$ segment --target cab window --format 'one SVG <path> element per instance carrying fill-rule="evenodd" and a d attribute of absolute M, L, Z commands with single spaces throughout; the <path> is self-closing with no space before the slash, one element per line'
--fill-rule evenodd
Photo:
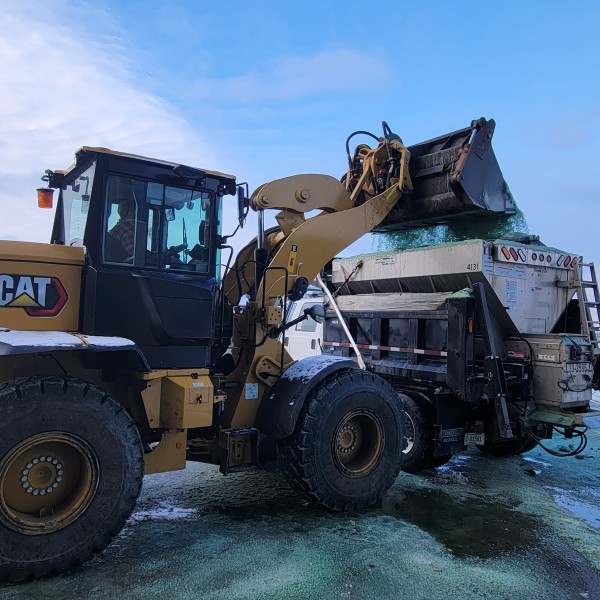
<path fill-rule="evenodd" d="M 134 190 L 134 181 L 130 178 L 110 176 L 107 181 L 105 204 L 103 262 L 111 264 L 122 264 L 134 266 L 135 261 L 136 249 L 139 236 L 140 225 L 138 221 L 139 207 L 138 197 L 140 190 L 138 185 L 138 196 Z"/>
<path fill-rule="evenodd" d="M 317 328 L 317 322 L 309 317 L 304 320 L 300 322 L 295 326 L 297 331 L 311 332 L 315 332 Z M 300 312 L 297 314 L 302 314 L 305 310 L 311 308 L 311 307 L 322 303 L 309 302 L 305 302 L 302 306 Z"/>
<path fill-rule="evenodd" d="M 213 195 L 208 191 L 179 187 L 115 176 L 109 176 L 106 187 L 103 255 L 104 263 L 202 273 L 210 272 L 211 222 Z"/>

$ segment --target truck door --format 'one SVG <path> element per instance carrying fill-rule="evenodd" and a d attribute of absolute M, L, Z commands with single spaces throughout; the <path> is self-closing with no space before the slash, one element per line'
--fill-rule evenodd
<path fill-rule="evenodd" d="M 318 323 L 311 318 L 307 318 L 289 329 L 284 334 L 284 345 L 292 358 L 296 360 L 309 356 L 321 354 L 321 346 L 323 326 L 322 323 Z M 295 302 L 291 309 L 287 321 L 291 320 L 303 314 L 304 310 L 309 308 L 317 304 L 322 304 L 322 300 L 316 301 L 312 299 Z"/>

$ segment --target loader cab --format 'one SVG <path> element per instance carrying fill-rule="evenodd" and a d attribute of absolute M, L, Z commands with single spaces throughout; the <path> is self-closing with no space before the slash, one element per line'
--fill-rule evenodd
<path fill-rule="evenodd" d="M 220 240 L 223 196 L 236 193 L 235 179 L 228 175 L 196 169 L 163 161 L 96 148 L 82 148 L 76 155 L 76 163 L 67 172 L 51 174 L 50 184 L 60 189 L 52 242 L 86 246 L 88 259 L 82 291 L 80 329 L 84 334 L 126 337 L 136 342 L 152 368 L 201 368 L 210 364 L 222 353 L 230 337 L 230 311 L 218 291 L 220 275 Z"/>

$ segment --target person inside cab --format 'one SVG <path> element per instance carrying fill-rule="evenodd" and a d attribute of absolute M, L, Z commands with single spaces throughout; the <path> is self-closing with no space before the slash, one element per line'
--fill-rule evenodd
<path fill-rule="evenodd" d="M 108 231 L 106 248 L 107 252 L 107 259 L 111 262 L 129 262 L 133 259 L 135 244 L 135 204 L 132 198 L 119 200 L 118 209 L 119 221 Z"/>

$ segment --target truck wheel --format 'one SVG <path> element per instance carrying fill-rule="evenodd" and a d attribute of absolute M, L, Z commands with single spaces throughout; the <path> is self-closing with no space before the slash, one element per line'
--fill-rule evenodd
<path fill-rule="evenodd" d="M 20 581 L 62 572 L 88 560 L 96 552 L 101 552 L 121 529 L 133 509 L 141 488 L 143 473 L 143 447 L 135 424 L 127 412 L 101 389 L 78 380 L 58 378 L 28 378 L 0 385 L 0 541 L 0 580 Z"/>
<path fill-rule="evenodd" d="M 278 442 L 278 454 L 283 473 L 294 489 L 310 501 L 336 511 L 364 508 L 378 503 L 399 472 L 401 459 L 403 418 L 396 394 L 389 384 L 379 377 L 365 371 L 341 371 L 330 376 L 314 388 L 308 396 L 294 434 Z"/>
<path fill-rule="evenodd" d="M 405 433 L 407 440 L 407 445 L 403 452 L 402 471 L 413 473 L 443 465 L 451 459 L 452 455 L 434 456 L 434 430 L 435 420 L 433 407 L 425 400 L 417 400 L 405 394 L 397 393 L 405 414 Z"/>

